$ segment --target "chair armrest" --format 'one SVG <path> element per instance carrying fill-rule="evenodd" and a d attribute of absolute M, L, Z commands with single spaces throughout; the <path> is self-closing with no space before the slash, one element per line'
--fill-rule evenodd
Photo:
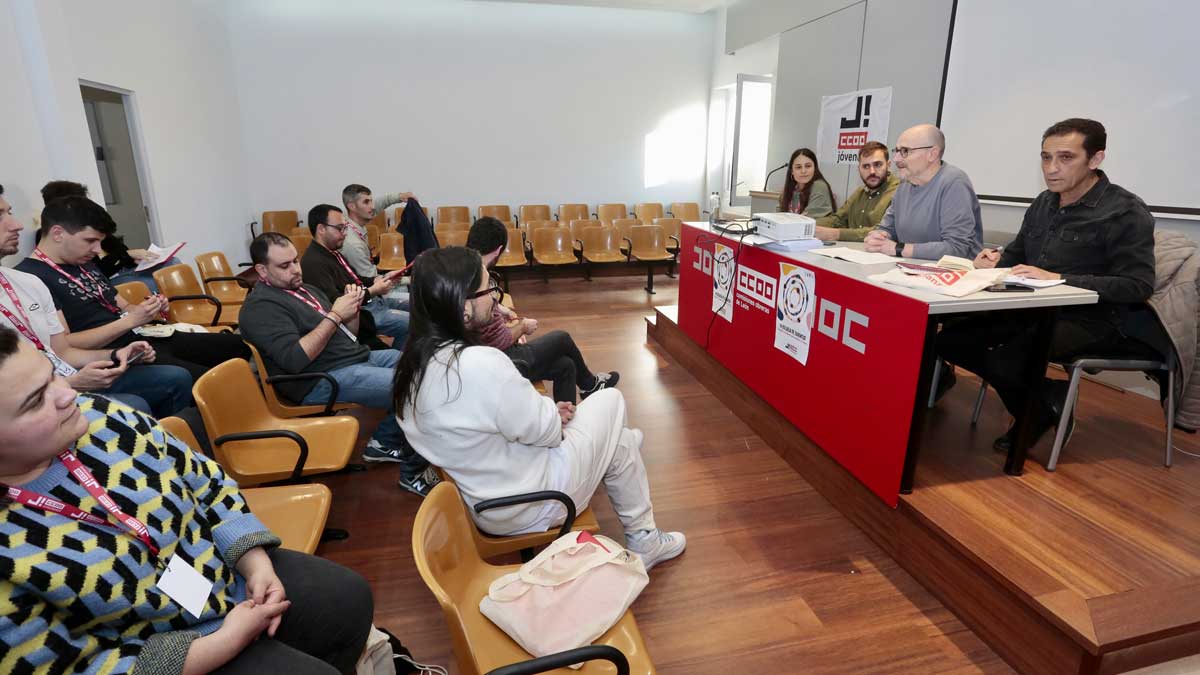
<path fill-rule="evenodd" d="M 674 240 L 676 249 L 681 247 L 681 243 L 679 238 L 675 236 L 671 235 L 668 235 L 668 238 Z"/>
<path fill-rule="evenodd" d="M 308 446 L 303 437 L 296 433 L 288 430 L 266 430 L 262 431 L 240 432 L 222 435 L 212 441 L 213 446 L 220 446 L 228 442 L 277 438 L 283 438 L 290 439 L 299 446 L 299 456 L 293 470 L 291 478 L 295 480 L 302 478 L 302 470 L 307 460 L 309 452 Z"/>
<path fill-rule="evenodd" d="M 557 491 L 538 491 L 535 492 L 483 500 L 475 504 L 474 509 L 476 513 L 482 513 L 487 510 L 542 501 L 553 500 L 561 503 L 567 508 L 567 517 L 559 532 L 559 536 L 565 535 L 571 531 L 576 517 L 576 508 L 572 499 L 564 493 Z"/>
<path fill-rule="evenodd" d="M 252 239 L 257 237 L 257 235 L 255 231 L 255 226 L 259 224 L 257 220 L 253 221 L 249 224 L 252 236 Z"/>
<path fill-rule="evenodd" d="M 606 645 L 589 645 L 505 666 L 490 671 L 485 675 L 531 675 L 561 668 L 586 661 L 603 660 L 613 663 L 619 675 L 629 675 L 629 664 L 624 654 L 614 647 Z"/>
<path fill-rule="evenodd" d="M 237 263 L 238 268 L 239 267 L 250 267 L 254 265 L 254 263 L 250 262 L 241 262 Z"/>
<path fill-rule="evenodd" d="M 322 414 L 327 416 L 333 414 L 333 407 L 337 400 L 339 392 L 339 387 L 338 383 L 334 377 L 328 373 L 323 372 L 315 373 L 282 374 L 273 376 L 268 376 L 265 381 L 269 384 L 274 384 L 280 382 L 286 382 L 316 379 L 323 379 L 330 385 L 331 389 L 329 397 L 325 405 L 325 409 Z"/>
<path fill-rule="evenodd" d="M 625 241 L 628 245 L 628 249 L 629 250 L 625 251 L 627 258 L 627 262 L 631 262 L 632 250 L 632 240 L 626 237 L 622 237 L 623 241 Z"/>
<path fill-rule="evenodd" d="M 168 302 L 195 300 L 205 300 L 216 306 L 216 312 L 209 326 L 217 326 L 223 309 L 222 303 L 216 298 L 207 294 L 186 294 L 184 295 L 168 296 Z"/>
<path fill-rule="evenodd" d="M 240 286 L 247 289 L 251 289 L 252 286 L 249 282 L 242 278 L 237 276 L 216 276 L 214 277 L 207 277 L 202 279 L 203 283 L 218 282 L 235 282 Z"/>

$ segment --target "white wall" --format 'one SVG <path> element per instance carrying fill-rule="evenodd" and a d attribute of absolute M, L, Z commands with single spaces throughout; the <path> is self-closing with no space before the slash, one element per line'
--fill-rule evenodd
<path fill-rule="evenodd" d="M 101 194 L 79 90 L 80 79 L 133 91 L 134 110 L 140 119 L 163 243 L 188 240 L 185 259 L 205 250 L 222 250 L 234 260 L 245 259 L 246 225 L 252 213 L 246 197 L 241 138 L 227 42 L 220 6 L 201 0 L 159 2 L 152 0 L 113 0 L 101 3 L 78 0 L 6 0 L 5 12 L 13 18 L 11 27 L 22 47 L 15 52 L 7 38 L 0 50 L 0 66 L 15 79 L 18 96 L 1 104 L 18 106 L 13 118 L 22 135 L 9 146 L 10 129 L 5 128 L 5 169 L 20 172 L 20 178 L 0 177 L 6 188 L 20 187 L 14 202 L 25 223 L 41 205 L 37 189 L 49 179 L 68 179 L 87 183 L 94 196 Z M 29 113 L 42 133 L 30 133 Z"/>
<path fill-rule="evenodd" d="M 393 2 L 348 0 L 334 4 L 316 0 L 263 0 L 228 3 L 230 35 L 254 210 L 295 209 L 302 213 L 318 202 L 340 203 L 340 189 L 349 182 L 365 183 L 375 191 L 413 190 L 426 206 L 579 202 L 702 201 L 706 104 L 710 79 L 712 15 L 454 0 Z"/>

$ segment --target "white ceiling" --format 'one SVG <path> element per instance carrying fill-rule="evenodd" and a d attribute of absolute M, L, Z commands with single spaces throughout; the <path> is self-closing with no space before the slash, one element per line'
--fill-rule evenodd
<path fill-rule="evenodd" d="M 519 2 L 545 4 L 555 4 L 634 9 L 645 9 L 694 13 L 704 13 L 713 9 L 730 4 L 731 0 L 490 0 L 498 2 Z"/>

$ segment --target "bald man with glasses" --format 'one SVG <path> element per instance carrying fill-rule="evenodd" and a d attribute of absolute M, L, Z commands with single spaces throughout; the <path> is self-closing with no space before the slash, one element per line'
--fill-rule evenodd
<path fill-rule="evenodd" d="M 947 254 L 972 259 L 982 250 L 982 224 L 979 202 L 970 179 L 962 170 L 943 161 L 945 138 L 940 129 L 930 123 L 912 127 L 901 134 L 893 151 L 893 160 L 901 182 L 878 228 L 867 235 L 865 242 L 866 250 L 899 257 L 936 260 Z"/>

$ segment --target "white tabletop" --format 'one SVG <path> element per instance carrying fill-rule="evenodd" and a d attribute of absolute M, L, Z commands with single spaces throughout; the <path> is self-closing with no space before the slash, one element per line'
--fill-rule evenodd
<path fill-rule="evenodd" d="M 894 263 L 869 264 L 865 265 L 814 254 L 810 252 L 788 252 L 770 251 L 777 255 L 802 262 L 806 265 L 854 279 L 927 304 L 930 315 L 984 311 L 1094 304 L 1098 302 L 1097 292 L 1063 284 L 1030 292 L 1008 293 L 978 292 L 959 298 L 927 291 L 873 281 L 870 276 L 887 272 L 894 267 Z M 739 239 L 740 235 L 724 233 L 710 229 L 709 224 L 704 222 L 689 222 L 684 224 L 705 232 L 711 232 L 732 239 Z M 774 241 L 758 235 L 746 235 L 743 241 L 745 245 L 758 245 Z M 837 242 L 837 246 L 864 250 L 863 243 Z M 927 260 L 896 258 L 896 262 L 905 261 L 929 264 Z"/>

